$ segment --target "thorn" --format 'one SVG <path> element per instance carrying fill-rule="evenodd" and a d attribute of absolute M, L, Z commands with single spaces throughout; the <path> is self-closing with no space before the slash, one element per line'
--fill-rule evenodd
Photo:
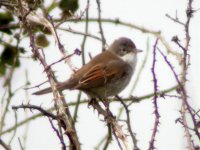
<path fill-rule="evenodd" d="M 77 47 L 74 51 L 75 54 L 79 56 L 81 55 L 81 49 L 80 51 Z"/>
<path fill-rule="evenodd" d="M 172 37 L 171 41 L 175 42 L 179 42 L 180 41 L 177 35 L 176 35 Z"/>

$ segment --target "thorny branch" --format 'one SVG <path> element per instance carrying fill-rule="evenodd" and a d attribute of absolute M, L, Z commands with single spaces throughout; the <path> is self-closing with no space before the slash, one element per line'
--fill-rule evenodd
<path fill-rule="evenodd" d="M 131 125 L 130 116 L 130 109 L 129 111 L 128 107 L 123 100 L 124 99 L 122 99 L 118 96 L 115 97 L 120 101 L 124 108 L 126 112 L 127 118 L 126 125 L 127 123 L 129 133 L 130 133 L 131 138 L 134 145 L 134 150 L 138 150 L 139 149 L 137 143 L 137 141 L 135 133 L 133 133 Z"/>
<path fill-rule="evenodd" d="M 186 76 L 189 63 L 188 55 L 190 43 L 190 39 L 191 39 L 189 30 L 191 18 L 192 18 L 194 10 L 193 11 L 192 4 L 193 0 L 188 0 L 188 6 L 186 12 L 187 19 L 185 23 L 183 21 L 179 20 L 177 16 L 174 18 L 168 15 L 165 15 L 170 19 L 184 27 L 185 31 L 185 37 L 186 41 L 184 47 L 178 39 L 178 36 L 172 40 L 183 50 L 182 69 L 182 77 L 183 78 L 179 79 L 177 74 L 165 55 L 159 50 L 165 61 L 168 65 L 173 73 L 177 81 L 178 85 L 174 87 L 169 90 L 159 92 L 157 89 L 157 81 L 155 71 L 155 65 L 156 61 L 155 57 L 152 70 L 154 81 L 154 93 L 149 95 L 145 95 L 137 98 L 135 97 L 129 97 L 124 99 L 123 101 L 129 101 L 138 102 L 147 98 L 154 97 L 154 103 L 155 113 L 154 111 L 156 117 L 151 141 L 154 143 L 155 137 L 157 130 L 159 122 L 159 118 L 157 102 L 157 98 L 165 96 L 173 97 L 171 95 L 166 95 L 167 92 L 177 89 L 181 95 L 183 102 L 181 111 L 182 117 L 180 123 L 185 127 L 188 140 L 189 143 L 188 146 L 190 149 L 194 149 L 194 145 L 191 136 L 190 131 L 194 131 L 200 141 L 199 128 L 199 121 L 197 120 L 198 112 L 193 109 L 188 102 L 188 98 L 186 88 Z M 52 87 L 55 101 L 59 100 L 62 102 L 55 103 L 57 112 L 57 120 L 61 120 L 58 123 L 60 128 L 60 124 L 64 129 L 68 127 L 76 132 L 67 106 L 73 106 L 79 104 L 84 104 L 88 102 L 88 100 L 84 100 L 67 104 L 65 103 L 63 95 L 59 94 L 55 86 L 56 82 L 51 66 L 57 62 L 47 65 L 45 61 L 45 55 L 42 49 L 37 48 L 34 43 L 35 38 L 33 33 L 29 30 L 32 51 L 42 64 L 47 75 L 49 81 Z M 101 38 L 98 37 L 92 34 L 79 32 L 71 29 L 71 28 L 64 30 L 76 34 L 87 36 L 101 41 L 103 49 L 105 49 L 105 38 L 103 32 L 102 23 L 109 23 L 122 25 L 127 27 L 134 28 L 141 31 L 145 33 L 149 33 L 155 35 L 166 48 L 168 52 L 169 52 L 177 57 L 182 57 L 182 55 L 173 50 L 163 37 L 160 31 L 154 31 L 129 23 L 123 22 L 118 19 L 105 19 L 101 18 L 101 9 L 100 0 L 96 0 L 98 7 L 98 18 L 90 18 L 82 19 L 83 14 L 88 10 L 88 6 L 79 18 L 71 18 L 63 22 L 72 21 L 86 21 L 86 23 L 93 22 L 98 22 Z M 51 16 L 47 19 L 41 17 L 39 23 L 50 29 L 53 33 L 58 45 L 59 49 L 63 56 L 58 62 L 63 60 L 67 57 L 65 48 L 60 42 L 56 29 L 64 29 L 57 26 L 60 24 L 54 25 L 54 20 Z M 98 112 L 102 114 L 107 122 L 109 127 L 112 126 L 112 131 L 118 142 L 120 148 L 122 149 L 121 143 L 117 140 L 119 139 L 118 135 L 121 128 L 115 124 L 117 124 L 116 118 L 112 114 L 109 109 L 106 112 L 98 103 L 93 107 L 97 108 Z M 18 7 L 20 11 L 16 13 L 23 24 L 27 29 L 29 26 L 29 22 L 34 15 L 33 11 L 25 8 L 21 0 L 17 0 L 14 4 L 10 3 L 6 4 L 10 7 Z M 66 148 L 62 135 L 62 131 L 56 129 L 51 120 L 50 121 L 52 127 L 58 136 L 62 144 L 64 150 L 65 146 Z M 31 117 L 15 125 L 17 127 L 12 127 L 7 130 L 1 132 L 0 135 L 2 135 L 11 131 L 31 120 Z M 186 119 L 186 112 L 189 112 L 193 122 L 194 127 L 188 127 Z M 20 26 L 16 25 L 9 25 L 7 26 L 1 26 L 0 29 L 11 28 L 16 28 Z M 70 141 L 73 140 L 73 134 L 66 130 L 67 134 L 69 137 Z M 127 107 L 126 108 L 127 116 L 127 122 L 130 122 L 129 111 Z M 125 146 L 126 148 L 126 140 L 121 138 Z M 33 109 L 37 109 L 37 105 L 31 108 Z M 75 141 L 78 141 L 78 136 L 77 138 L 75 134 Z M 154 58 L 156 55 L 156 50 L 154 50 Z M 42 115 L 38 115 L 32 116 L 34 118 Z M 65 127 L 61 125 L 64 121 L 65 126 Z M 2 141 L 0 138 L 0 144 L 3 145 Z M 44 114 L 40 109 L 37 110 Z M 107 142 L 104 147 L 107 148 Z M 117 100 L 115 99 L 111 99 L 110 101 Z M 15 107 L 21 107 L 25 105 L 23 105 Z M 69 122 L 65 122 L 65 118 Z M 129 129 L 130 134 L 134 134 L 130 131 Z M 35 16 L 39 16 L 36 13 Z M 179 98 L 181 98 L 177 96 L 173 96 Z M 152 149 L 155 147 L 152 145 Z M 71 67 L 73 70 L 75 68 Z M 108 138 L 108 143 L 110 138 Z M 125 107 L 124 103 L 122 103 Z"/>
<path fill-rule="evenodd" d="M 19 127 L 27 123 L 28 122 L 33 120 L 37 118 L 42 116 L 42 114 L 40 113 L 35 115 L 34 115 L 20 122 L 18 122 L 17 126 L 13 126 L 5 130 L 0 133 L 0 136 L 10 132 L 17 128 L 18 127 Z M 125 102 L 129 102 L 127 101 L 137 103 L 143 101 L 143 100 L 147 100 L 151 99 L 154 95 L 154 93 L 152 93 L 139 97 L 135 98 L 131 97 L 125 98 L 122 100 Z M 172 87 L 168 89 L 162 91 L 158 91 L 157 94 L 159 97 L 165 95 L 163 94 L 169 93 L 179 88 L 179 86 L 176 86 Z M 80 104 L 86 104 L 90 101 L 86 100 L 82 100 L 81 99 Z M 70 102 L 69 104 L 68 102 L 68 106 L 74 106 L 78 103 L 74 102 Z M 110 102 L 117 102 L 117 99 L 109 99 Z M 51 108 L 46 111 L 49 111 L 56 110 L 53 108 Z"/>
<path fill-rule="evenodd" d="M 41 63 L 45 69 L 48 79 L 53 91 L 53 95 L 55 100 L 55 104 L 57 115 L 59 119 L 56 120 L 58 120 L 59 130 L 62 140 L 63 141 L 64 141 L 63 139 L 61 127 L 65 130 L 65 133 L 68 137 L 70 141 L 71 147 L 73 149 L 80 149 L 80 146 L 78 138 L 73 125 L 71 116 L 67 107 L 66 108 L 67 104 L 64 101 L 63 97 L 61 95 L 57 90 L 55 84 L 56 86 L 56 83 L 52 69 L 50 67 L 47 69 L 46 69 L 48 66 L 45 60 L 45 55 L 42 49 L 41 51 L 42 55 L 40 54 L 39 50 L 35 45 L 35 38 L 32 32 L 32 30 L 28 24 L 28 23 L 25 17 L 24 16 L 24 9 L 22 5 L 20 0 L 18 0 L 19 5 L 19 9 L 21 13 L 22 22 L 27 29 L 29 33 L 30 39 L 30 43 L 32 50 L 32 51 L 35 56 Z M 55 30 L 54 31 L 55 35 L 56 35 L 59 46 L 60 49 L 63 54 L 64 52 L 63 47 L 59 41 L 59 39 Z M 53 27 L 53 22 L 52 25 Z M 65 103 L 65 107 L 64 105 Z"/>
<path fill-rule="evenodd" d="M 157 94 L 156 94 L 158 90 L 157 87 L 158 89 L 158 85 L 157 81 L 155 68 L 156 66 L 156 50 L 158 42 L 158 40 L 157 38 L 153 48 L 153 57 L 152 72 L 153 77 L 154 91 L 154 95 L 153 99 L 154 109 L 155 119 L 154 126 L 150 142 L 149 146 L 149 150 L 154 150 L 155 148 L 155 138 L 158 131 L 159 120 L 160 116 L 158 109 L 158 98 Z"/>
<path fill-rule="evenodd" d="M 185 129 L 188 146 L 188 148 L 193 149 L 195 149 L 195 147 L 192 140 L 192 136 L 190 132 L 187 127 L 188 127 L 188 123 L 186 117 L 186 112 L 188 112 L 192 120 L 194 128 L 194 131 L 200 142 L 200 134 L 197 125 L 197 121 L 190 105 L 188 101 L 188 97 L 186 89 L 187 75 L 188 68 L 190 63 L 188 52 L 189 52 L 190 40 L 191 39 L 189 30 L 190 28 L 190 23 L 191 19 L 193 16 L 194 11 L 192 7 L 193 0 L 188 0 L 188 2 L 186 12 L 186 22 L 181 24 L 184 28 L 185 32 L 185 46 L 183 46 L 178 38 L 178 36 L 174 36 L 172 39 L 172 41 L 176 43 L 181 49 L 183 52 L 183 57 L 181 60 L 180 64 L 182 64 L 182 70 L 181 75 L 182 75 L 181 79 L 179 79 L 173 67 L 164 54 L 159 50 L 165 61 L 168 65 L 172 71 L 178 84 L 182 86 L 179 87 L 182 89 L 180 89 L 182 101 L 182 107 L 180 112 L 181 112 L 182 121 L 184 125 L 183 125 Z M 175 21 L 175 22 L 180 24 L 180 20 L 176 19 L 178 21 Z M 175 20 L 171 18 L 169 19 L 172 19 L 173 21 Z"/>
<path fill-rule="evenodd" d="M 56 85 L 55 81 L 54 80 L 53 72 L 52 71 L 50 66 L 47 71 L 45 68 L 45 71 L 46 73 L 53 91 L 53 95 L 55 100 L 55 106 L 57 110 L 57 116 L 59 116 L 59 120 L 58 122 L 61 128 L 62 124 L 61 122 L 64 122 L 65 127 L 64 125 L 63 127 L 70 141 L 72 148 L 79 149 L 80 149 L 80 145 L 78 139 L 78 138 L 75 131 L 74 132 L 75 128 L 73 126 L 71 115 L 70 116 L 67 106 L 66 108 L 67 104 L 64 101 L 62 96 L 61 95 L 57 90 L 55 85 Z M 31 46 L 33 50 L 33 52 L 43 65 L 46 69 L 48 66 L 45 61 L 43 57 L 40 54 L 38 50 L 35 46 L 34 43 L 34 37 L 33 35 L 31 36 L 30 34 L 31 42 Z M 61 133 L 60 135 L 62 135 Z"/>
<path fill-rule="evenodd" d="M 53 29 L 53 31 L 55 34 L 55 38 L 57 42 L 59 50 L 63 56 L 63 58 L 66 58 L 65 61 L 69 65 L 70 69 L 74 71 L 75 73 L 76 67 L 74 67 L 70 59 L 70 57 L 66 57 L 67 53 L 67 52 L 64 47 L 62 43 L 60 41 L 56 28 L 54 24 L 53 18 L 50 16 L 49 15 L 49 19 Z"/>
<path fill-rule="evenodd" d="M 54 125 L 52 120 L 49 118 L 49 123 L 50 121 L 51 126 L 56 133 L 56 134 L 60 141 L 62 145 L 63 150 L 66 150 L 66 146 L 64 141 L 62 137 L 59 132 Z"/>
<path fill-rule="evenodd" d="M 113 134 L 115 137 L 118 143 L 119 148 L 122 149 L 122 147 L 119 141 L 118 142 L 119 138 L 122 142 L 126 150 L 130 150 L 129 144 L 127 138 L 122 129 L 122 126 L 119 125 L 116 119 L 116 118 L 109 109 L 108 106 L 105 111 L 100 105 L 98 101 L 95 100 L 97 99 L 92 99 L 90 103 L 89 104 L 93 106 L 93 108 L 97 110 L 99 114 L 103 115 L 105 120 L 107 123 L 107 124 L 111 126 Z"/>
<path fill-rule="evenodd" d="M 12 109 L 17 111 L 19 109 L 30 109 L 30 111 L 35 110 L 37 110 L 43 114 L 43 115 L 55 120 L 59 119 L 58 118 L 57 116 L 49 112 L 38 106 L 28 104 L 28 105 L 21 104 L 23 105 L 13 106 L 12 105 Z"/>
<path fill-rule="evenodd" d="M 179 78 L 178 77 L 177 73 L 175 72 L 174 68 L 167 58 L 164 54 L 160 49 L 158 49 L 161 54 L 163 57 L 166 63 L 170 68 L 177 82 L 180 86 L 180 88 L 181 94 L 185 95 L 187 97 L 185 86 L 183 86 Z M 200 141 L 200 134 L 197 127 L 197 122 L 195 118 L 195 115 L 193 113 L 190 105 L 186 99 L 183 99 L 186 106 L 187 110 L 189 113 L 192 119 L 194 125 L 194 129 L 195 133 L 197 136 Z M 186 123 L 185 126 L 187 126 Z"/>

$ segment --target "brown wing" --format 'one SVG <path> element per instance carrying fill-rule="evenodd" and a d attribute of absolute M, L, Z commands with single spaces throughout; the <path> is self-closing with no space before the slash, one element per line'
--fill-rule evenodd
<path fill-rule="evenodd" d="M 107 63 L 103 63 L 96 65 L 92 67 L 84 74 L 83 75 L 80 79 L 78 83 L 79 84 L 74 87 L 76 89 L 81 89 L 94 88 L 99 87 L 111 82 L 115 82 L 117 80 L 121 78 L 119 77 L 125 76 L 127 73 L 128 69 L 130 69 L 122 60 L 118 60 L 116 61 L 110 61 Z"/>

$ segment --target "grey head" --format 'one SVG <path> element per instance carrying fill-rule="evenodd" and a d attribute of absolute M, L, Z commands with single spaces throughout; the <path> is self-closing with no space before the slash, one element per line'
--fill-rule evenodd
<path fill-rule="evenodd" d="M 112 51 L 118 55 L 118 56 L 122 56 L 126 55 L 126 54 L 131 52 L 136 53 L 141 51 L 137 49 L 134 43 L 131 39 L 124 37 L 122 37 L 114 41 L 111 45 L 108 50 Z"/>

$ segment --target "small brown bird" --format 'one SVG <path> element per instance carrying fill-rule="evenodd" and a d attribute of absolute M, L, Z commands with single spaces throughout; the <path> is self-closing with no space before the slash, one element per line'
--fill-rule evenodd
<path fill-rule="evenodd" d="M 97 98 L 104 99 L 110 96 L 114 96 L 121 92 L 128 84 L 134 72 L 137 61 L 137 53 L 142 51 L 137 49 L 134 43 L 129 38 L 121 37 L 113 42 L 107 50 L 96 56 L 89 62 L 72 75 L 71 78 L 64 82 L 58 83 L 56 87 L 59 90 L 63 90 L 68 89 L 72 90 L 76 89 L 80 90 L 84 92 L 91 98 Z M 39 95 L 45 94 L 51 92 L 52 92 L 52 88 L 51 87 L 38 91 L 32 94 Z"/>

